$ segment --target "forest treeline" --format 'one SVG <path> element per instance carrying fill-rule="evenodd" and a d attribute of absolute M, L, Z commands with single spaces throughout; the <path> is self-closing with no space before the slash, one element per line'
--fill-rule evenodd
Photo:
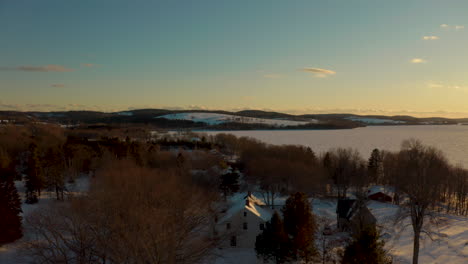
<path fill-rule="evenodd" d="M 310 197 L 326 197 L 345 198 L 350 191 L 359 196 L 365 196 L 370 185 L 391 186 L 394 190 L 394 202 L 422 217 L 414 219 L 413 226 L 418 233 L 423 230 L 424 216 L 431 212 L 443 212 L 464 215 L 468 215 L 468 171 L 462 167 L 451 165 L 440 151 L 414 140 L 405 141 L 398 153 L 375 149 L 368 158 L 362 157 L 356 150 L 345 148 L 332 149 L 324 153 L 316 153 L 308 147 L 287 145 L 270 145 L 251 138 L 222 134 L 212 136 L 189 134 L 184 137 L 152 137 L 150 131 L 140 127 L 121 129 L 110 135 L 100 128 L 70 129 L 44 123 L 22 126 L 8 125 L 0 127 L 0 210 L 5 217 L 1 219 L 3 228 L 0 232 L 0 243 L 7 243 L 22 237 L 20 198 L 27 203 L 41 202 L 41 194 L 46 191 L 61 202 L 49 208 L 32 213 L 25 220 L 37 236 L 24 247 L 25 253 L 42 263 L 72 262 L 81 263 L 192 263 L 201 261 L 218 244 L 207 229 L 212 223 L 217 210 L 213 206 L 228 193 L 223 185 L 223 172 L 229 165 L 243 174 L 240 189 L 260 192 L 267 205 L 275 208 L 275 198 L 300 191 Z M 67 186 L 84 174 L 91 178 L 90 190 L 77 196 L 67 190 Z M 25 190 L 25 197 L 20 197 L 15 187 L 20 183 Z"/>
<path fill-rule="evenodd" d="M 21 203 L 14 183 L 23 180 L 26 193 L 23 201 L 30 203 L 41 203 L 43 192 L 53 193 L 58 202 L 45 209 L 37 210 L 25 217 L 26 226 L 35 234 L 32 239 L 23 245 L 23 254 L 40 263 L 195 263 L 206 257 L 208 251 L 215 247 L 215 242 L 206 228 L 215 216 L 211 205 L 218 199 L 217 184 L 212 178 L 217 176 L 216 171 L 210 169 L 222 163 L 220 158 L 205 151 L 195 152 L 193 156 L 169 151 L 161 151 L 157 143 L 133 141 L 128 137 L 122 139 L 104 137 L 97 140 L 90 140 L 76 135 L 73 131 L 50 125 L 6 126 L 0 128 L 1 188 L 8 187 L 9 192 L 15 194 L 4 197 L 0 189 L 0 210 L 2 214 L 0 235 L 2 244 L 16 240 L 22 235 L 21 220 Z M 79 194 L 68 192 L 66 186 L 84 175 L 91 178 L 89 191 Z M 203 174 L 191 172 L 204 169 Z M 15 210 L 8 209 L 14 204 Z"/>

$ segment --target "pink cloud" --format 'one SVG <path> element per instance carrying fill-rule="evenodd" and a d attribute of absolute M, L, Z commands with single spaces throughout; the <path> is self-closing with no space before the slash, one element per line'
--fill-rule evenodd
<path fill-rule="evenodd" d="M 0 67 L 0 70 L 18 71 L 39 72 L 71 72 L 75 70 L 73 69 L 64 67 L 66 66 L 59 65 L 55 65 L 51 64 L 53 65 L 35 66 L 27 65 L 23 66 L 13 67 Z"/>

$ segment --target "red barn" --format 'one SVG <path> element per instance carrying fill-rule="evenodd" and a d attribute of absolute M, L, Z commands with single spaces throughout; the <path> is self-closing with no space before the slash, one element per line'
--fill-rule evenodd
<path fill-rule="evenodd" d="M 392 197 L 382 192 L 377 192 L 368 196 L 369 199 L 372 200 L 383 202 L 392 202 Z"/>

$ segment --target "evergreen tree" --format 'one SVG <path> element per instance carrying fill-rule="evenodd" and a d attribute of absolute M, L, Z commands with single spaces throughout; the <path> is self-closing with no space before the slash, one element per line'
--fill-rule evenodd
<path fill-rule="evenodd" d="M 298 192 L 291 195 L 287 200 L 285 205 L 282 210 L 284 218 L 285 231 L 291 239 L 291 252 L 294 259 L 298 258 L 306 262 L 306 263 L 311 260 L 313 256 L 317 255 L 317 251 L 314 244 L 315 238 L 316 225 L 314 216 L 312 213 L 312 208 L 310 203 L 307 199 L 307 196 L 303 193 Z"/>
<path fill-rule="evenodd" d="M 374 264 L 388 264 L 393 263 L 391 259 L 386 253 L 384 249 L 384 242 L 379 240 L 379 232 L 374 228 L 369 228 L 362 230 L 359 234 L 354 237 L 352 242 L 346 247 L 342 260 L 342 264 L 359 264 L 363 263 Z"/>
<path fill-rule="evenodd" d="M 20 197 L 14 184 L 14 170 L 11 161 L 0 148 L 0 245 L 11 242 L 22 237 L 21 214 L 22 213 Z"/>
<path fill-rule="evenodd" d="M 330 152 L 326 152 L 323 158 L 322 164 L 325 169 L 326 169 L 329 174 L 331 174 L 332 164 L 332 160 Z"/>
<path fill-rule="evenodd" d="M 284 230 L 284 223 L 279 215 L 276 210 L 270 221 L 266 223 L 266 225 L 262 233 L 259 234 L 256 239 L 255 248 L 257 256 L 262 257 L 264 261 L 274 260 L 277 263 L 284 263 L 288 258 L 289 252 L 289 243 L 288 236 Z"/>
<path fill-rule="evenodd" d="M 26 194 L 26 203 L 36 203 L 38 200 L 38 196 L 40 196 L 41 189 L 42 189 L 44 184 L 44 180 L 42 174 L 40 161 L 39 156 L 39 151 L 37 145 L 34 143 L 32 143 L 29 148 L 29 156 L 28 160 L 25 180 Z"/>
<path fill-rule="evenodd" d="M 233 193 L 236 193 L 239 189 L 239 184 L 238 180 L 239 178 L 239 174 L 235 172 L 230 172 L 232 173 L 228 173 L 221 175 L 221 182 L 219 186 L 219 189 L 223 192 L 225 199 L 229 195 Z"/>
<path fill-rule="evenodd" d="M 382 173 L 383 167 L 382 163 L 383 161 L 381 152 L 377 149 L 374 149 L 372 152 L 368 162 L 368 171 L 370 179 L 375 183 L 377 183 Z"/>

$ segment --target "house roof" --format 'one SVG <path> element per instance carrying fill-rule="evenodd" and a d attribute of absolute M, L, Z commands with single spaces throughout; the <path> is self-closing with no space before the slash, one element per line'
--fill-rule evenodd
<path fill-rule="evenodd" d="M 385 193 L 381 192 L 378 192 L 368 195 L 369 198 L 380 197 L 389 197 L 391 200 L 391 196 Z"/>
<path fill-rule="evenodd" d="M 350 221 L 354 221 L 354 220 L 359 218 L 360 221 L 364 221 L 363 225 L 364 224 L 374 224 L 376 223 L 376 219 L 374 215 L 371 212 L 368 207 L 364 205 L 365 206 L 360 206 L 358 210 L 358 208 L 353 209 L 356 211 L 350 216 Z"/>
<path fill-rule="evenodd" d="M 260 218 L 264 221 L 269 221 L 274 213 L 268 208 L 262 206 L 265 204 L 258 198 L 251 194 L 238 194 L 231 199 L 231 205 L 224 216 L 223 216 L 219 222 L 220 223 L 226 222 L 239 212 L 242 211 L 248 211 Z M 250 201 L 248 206 L 246 203 L 247 198 Z"/>
<path fill-rule="evenodd" d="M 388 195 L 394 192 L 394 188 L 389 186 L 383 186 L 377 185 L 375 186 L 371 186 L 373 187 L 369 188 L 367 195 L 372 195 L 379 192 L 383 193 Z"/>

